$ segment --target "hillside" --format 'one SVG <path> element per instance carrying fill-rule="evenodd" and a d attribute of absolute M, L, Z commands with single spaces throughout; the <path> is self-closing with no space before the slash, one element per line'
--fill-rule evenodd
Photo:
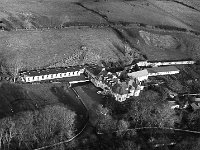
<path fill-rule="evenodd" d="M 131 28 L 125 29 L 127 28 L 123 28 L 120 30 L 124 36 L 129 41 L 131 45 L 137 49 L 138 49 L 144 54 L 145 54 L 148 59 L 153 61 L 156 60 L 174 60 L 189 59 L 193 59 L 198 60 L 200 59 L 199 52 L 199 46 L 200 38 L 194 36 L 179 32 L 169 32 L 165 31 L 165 32 L 153 30 L 149 30 L 147 29 L 143 30 L 138 28 Z"/>
<path fill-rule="evenodd" d="M 190 8 L 192 7 L 188 7 L 179 3 L 174 2 L 170 1 L 161 1 L 149 0 L 149 2 L 156 7 L 157 7 L 170 14 L 177 18 L 178 20 L 182 20 L 182 22 L 183 22 L 194 29 L 199 31 L 200 25 L 200 11 L 193 9 Z"/>
<path fill-rule="evenodd" d="M 118 50 L 122 49 L 123 52 L 123 43 L 118 37 L 112 30 L 108 28 L 102 29 L 89 29 L 91 28 L 76 29 L 70 28 L 72 29 L 53 30 L 55 29 L 47 30 L 23 31 L 1 32 L 0 39 L 1 37 L 0 44 L 1 62 L 13 72 L 12 68 L 18 68 L 18 70 L 25 69 L 37 68 L 47 66 L 52 63 L 57 62 L 63 59 L 67 59 L 74 54 L 81 52 L 80 47 L 84 44 L 87 48 L 87 50 L 82 58 L 78 58 L 70 61 L 68 65 L 73 65 L 81 63 L 97 63 L 101 60 L 110 61 L 116 61 L 120 59 L 124 59 L 123 54 Z"/>
<path fill-rule="evenodd" d="M 200 109 L 194 113 L 189 114 L 186 109 L 171 109 L 171 105 L 168 100 L 170 93 L 200 93 L 200 64 L 175 66 L 180 70 L 179 74 L 149 77 L 151 83 L 158 82 L 163 84 L 146 86 L 138 97 L 132 97 L 124 102 L 119 103 L 110 95 L 98 94 L 102 89 L 96 87 L 90 82 L 74 84 L 71 88 L 64 77 L 62 81 L 36 83 L 30 84 L 18 82 L 7 82 L 18 76 L 19 71 L 38 69 L 44 69 L 50 67 L 63 67 L 87 64 L 105 64 L 115 70 L 114 66 L 130 64 L 135 60 L 164 61 L 192 59 L 200 61 L 200 2 L 196 0 L 0 0 L 0 80 L 0 101 L 0 149 L 32 149 L 59 143 L 60 145 L 45 149 L 93 149 L 99 150 L 116 149 L 145 149 L 153 150 L 157 149 L 184 150 L 191 149 L 198 138 L 186 139 L 193 134 L 180 134 L 170 129 L 173 133 L 169 132 L 145 130 L 138 131 L 132 128 L 141 127 L 167 127 L 200 131 L 199 119 Z M 60 144 L 78 133 L 80 128 L 81 134 L 70 143 Z M 182 103 L 190 97 L 179 97 L 173 100 Z M 150 144 L 161 135 L 164 142 Z M 172 149 L 166 144 L 175 138 Z M 198 150 L 200 144 L 196 144 Z M 106 134 L 100 133 L 104 130 Z M 156 148 L 152 145 L 159 146 Z"/>
<path fill-rule="evenodd" d="M 119 2 L 109 1 L 107 2 L 102 2 L 96 3 L 88 2 L 82 3 L 83 6 L 100 14 L 106 16 L 107 20 L 114 22 L 122 21 L 127 22 L 135 22 L 142 23 L 150 25 L 160 25 L 158 24 L 165 25 L 174 26 L 183 28 L 192 29 L 193 27 L 194 26 L 190 26 L 184 21 L 188 21 L 177 17 L 170 13 L 165 11 L 161 8 L 158 7 L 152 3 L 148 1 L 123 1 Z M 197 15 L 195 19 L 199 19 Z M 181 14 L 184 15 L 186 14 Z"/>
<path fill-rule="evenodd" d="M 183 3 L 181 4 L 187 5 L 187 6 L 200 11 L 200 1 L 198 0 L 176 0 L 176 2 Z"/>
<path fill-rule="evenodd" d="M 50 0 L 46 1 L 40 0 L 22 0 L 18 1 L 14 0 L 6 1 L 8 0 L 4 0 L 0 2 L 0 26 L 2 26 L 5 30 L 22 29 L 28 28 L 29 29 L 43 28 L 52 27 L 59 27 L 65 23 L 82 22 L 100 23 L 104 23 L 105 21 L 99 16 L 88 11 L 72 2 L 77 2 L 77 0 L 70 0 L 66 1 L 60 0 L 56 1 Z"/>
<path fill-rule="evenodd" d="M 178 33 L 157 31 L 145 30 L 138 28 L 130 28 L 126 29 L 124 28 L 118 29 L 118 32 L 110 28 L 70 28 L 66 29 L 59 29 L 39 30 L 21 31 L 1 32 L 0 51 L 1 56 L 0 59 L 1 65 L 7 68 L 12 73 L 16 72 L 16 70 L 22 70 L 47 67 L 50 65 L 57 63 L 57 66 L 65 66 L 89 63 L 99 63 L 101 60 L 114 62 L 119 61 L 126 62 L 128 57 L 125 55 L 124 40 L 129 41 L 133 54 L 142 53 L 150 60 L 164 60 L 195 59 L 199 59 L 199 38 L 194 36 L 182 33 Z M 86 50 L 81 50 L 81 46 L 86 46 Z M 168 43 L 171 38 L 172 46 Z M 165 47 L 167 43 L 169 47 Z M 144 39 L 149 39 L 149 42 Z"/>

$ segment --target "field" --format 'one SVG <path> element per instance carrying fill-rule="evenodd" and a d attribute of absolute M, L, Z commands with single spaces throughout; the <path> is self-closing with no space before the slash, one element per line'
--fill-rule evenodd
<path fill-rule="evenodd" d="M 64 83 L 58 83 L 52 84 L 48 83 L 42 84 L 23 84 L 19 85 L 3 82 L 0 87 L 1 95 L 0 93 L 1 101 L 0 107 L 1 109 L 0 114 L 0 118 L 11 115 L 13 115 L 20 112 L 37 110 L 43 108 L 48 105 L 67 105 L 68 108 L 73 111 L 77 113 L 79 116 L 84 115 L 85 109 L 82 104 L 77 98 L 76 100 L 76 96 L 72 90 L 67 88 L 67 85 Z"/>
<path fill-rule="evenodd" d="M 74 3 L 68 3 L 71 2 L 78 2 L 75 0 L 65 1 L 61 0 L 57 1 L 50 0 L 46 1 L 40 0 L 23 0 L 17 1 L 13 0 L 7 1 L 8 0 L 4 0 L 0 2 L 1 9 L 0 14 L 0 19 L 2 22 L 3 26 L 5 26 L 7 30 L 10 30 L 18 28 L 29 28 L 33 29 L 37 28 L 58 27 L 63 24 L 65 23 L 82 22 L 103 23 L 105 22 L 101 17 L 88 11 Z"/>
<path fill-rule="evenodd" d="M 138 28 L 133 28 L 125 29 L 125 28 L 120 30 L 126 39 L 130 42 L 132 46 L 139 50 L 142 53 L 146 55 L 148 60 L 174 60 L 189 59 L 193 59 L 197 60 L 200 58 L 199 55 L 199 44 L 200 38 L 189 35 L 182 33 L 178 33 L 157 31 L 147 30 L 149 29 L 142 30 Z M 144 38 L 140 35 L 139 31 L 145 32 L 147 37 L 151 42 L 150 43 L 146 43 Z M 174 44 L 170 46 L 170 42 L 167 37 L 171 37 L 171 39 L 174 39 L 175 46 Z M 168 45 L 169 47 L 166 46 Z"/>
<path fill-rule="evenodd" d="M 189 30 L 193 30 L 200 31 L 200 7 L 200 3 L 196 0 L 175 0 L 185 4 L 170 1 L 148 0 L 38 0 L 0 0 L 0 30 L 5 30 L 0 32 L 0 69 L 1 73 L 9 73 L 15 76 L 18 71 L 50 67 L 55 67 L 77 65 L 88 63 L 94 63 L 99 64 L 102 60 L 106 62 L 121 62 L 124 64 L 131 63 L 134 59 L 142 57 L 153 61 L 191 59 L 200 60 L 200 37 L 189 34 Z M 157 79 L 162 79 L 165 83 L 157 87 L 153 87 L 143 90 L 139 97 L 134 97 L 123 103 L 116 102 L 113 97 L 96 94 L 99 89 L 91 83 L 78 84 L 73 87 L 79 95 L 79 97 L 74 93 L 73 89 L 69 88 L 66 83 L 22 84 L 17 84 L 5 82 L 0 82 L 0 119 L 4 121 L 5 118 L 9 119 L 14 117 L 19 123 L 19 127 L 24 125 L 21 120 L 17 118 L 18 114 L 37 112 L 41 110 L 46 111 L 49 118 L 50 125 L 56 116 L 58 111 L 63 112 L 65 107 L 76 114 L 75 125 L 77 133 L 82 127 L 86 120 L 87 121 L 85 108 L 80 100 L 81 99 L 86 106 L 89 112 L 89 124 L 93 129 L 86 129 L 82 135 L 88 138 L 80 138 L 71 144 L 75 146 L 80 144 L 88 146 L 88 149 L 110 149 L 113 141 L 114 134 L 101 139 L 96 133 L 100 121 L 107 118 L 105 125 L 116 128 L 118 130 L 134 127 L 136 120 L 140 120 L 133 114 L 138 114 L 153 124 L 156 117 L 152 116 L 154 112 L 154 107 L 159 109 L 159 114 L 163 113 L 156 123 L 161 124 L 162 120 L 168 119 L 170 107 L 159 107 L 166 102 L 170 91 L 180 93 L 184 92 L 195 93 L 200 93 L 200 67 L 197 65 L 179 65 L 180 73 L 175 75 L 159 76 L 152 78 Z M 137 23 L 130 27 L 94 27 L 93 25 L 111 24 L 118 22 L 128 22 Z M 169 28 L 176 27 L 183 28 L 187 33 L 175 31 L 160 30 L 153 27 L 158 25 Z M 1 129 L 0 136 L 4 131 L 7 139 L 7 133 L 11 133 L 12 127 L 7 131 L 8 126 L 6 121 L 5 131 Z M 59 28 L 63 26 L 76 25 L 80 23 L 86 26 L 80 27 Z M 122 149 L 134 149 L 137 147 L 131 148 L 131 143 L 124 143 Z M 121 135 L 120 140 L 113 144 L 119 148 L 119 143 L 125 139 Z M 143 139 L 130 136 L 130 141 Z M 63 119 L 67 121 L 69 119 L 62 114 L 62 119 L 56 118 L 59 121 Z M 94 148 L 89 147 L 94 144 L 99 145 Z M 173 123 L 173 120 L 166 120 L 167 123 Z M 51 107 L 55 107 L 56 111 L 52 111 Z M 28 135 L 35 135 L 27 131 Z M 57 136 L 57 131 L 53 134 Z M 85 45 L 86 49 L 81 48 Z M 4 144 L 1 138 L 0 142 Z M 141 143 L 144 145 L 146 141 Z M 75 149 L 79 147 L 72 147 Z M 50 144 L 52 143 L 47 139 Z"/>
<path fill-rule="evenodd" d="M 194 8 L 195 9 L 200 10 L 200 1 L 198 0 L 175 0 L 189 6 Z"/>
<path fill-rule="evenodd" d="M 193 58 L 193 59 L 197 60 L 200 58 L 199 51 L 199 38 L 189 35 L 182 33 L 176 33 L 170 32 L 170 33 L 158 31 L 144 30 L 139 29 L 141 28 L 131 28 L 127 29 L 123 28 L 119 29 L 120 34 L 116 32 L 110 28 L 79 28 L 69 28 L 60 30 L 52 29 L 46 30 L 24 31 L 18 31 L 2 32 L 0 36 L 0 53 L 1 55 L 0 60 L 1 64 L 7 68 L 11 73 L 14 73 L 16 69 L 19 70 L 26 70 L 37 68 L 42 68 L 63 60 L 65 60 L 65 66 L 82 64 L 89 63 L 99 63 L 101 59 L 107 62 L 111 61 L 115 62 L 120 60 L 125 61 L 126 57 L 124 54 L 124 45 L 123 40 L 125 39 L 131 43 L 132 50 L 146 55 L 148 60 L 176 60 Z M 157 41 L 162 44 L 162 38 L 165 41 L 165 38 L 160 37 L 170 36 L 176 41 L 176 46 L 170 47 L 167 49 L 153 45 L 145 42 L 138 31 L 143 31 L 151 34 L 151 38 L 157 35 L 161 41 Z M 86 46 L 88 50 L 82 51 L 81 49 L 82 45 Z M 62 66 L 62 64 L 57 63 L 56 67 L 57 66 Z M 154 38 L 150 40 L 155 41 Z"/>
<path fill-rule="evenodd" d="M 88 48 L 84 55 L 82 59 L 78 58 L 72 61 L 68 65 L 80 64 L 84 62 L 85 63 L 97 63 L 101 60 L 110 61 L 116 61 L 120 59 L 124 59 L 123 54 L 118 50 L 123 48 L 123 43 L 112 30 L 108 28 L 102 29 L 89 29 L 91 28 L 75 29 L 71 28 L 69 29 L 56 30 L 52 29 L 51 30 L 33 31 L 13 31 L 8 33 L 2 32 L 0 36 L 0 44 L 1 62 L 8 67 L 11 72 L 13 71 L 12 69 L 17 67 L 19 70 L 37 68 L 47 66 L 50 64 L 66 59 L 75 54 L 81 51 L 80 48 L 83 44 Z"/>
<path fill-rule="evenodd" d="M 152 4 L 162 9 L 166 12 L 171 14 L 177 18 L 181 20 L 190 26 L 194 28 L 194 29 L 199 31 L 200 17 L 200 12 L 193 9 L 189 8 L 185 6 L 174 2 L 168 1 L 151 1 Z"/>
<path fill-rule="evenodd" d="M 193 29 L 185 23 L 184 24 L 184 20 L 182 20 L 168 13 L 157 7 L 156 7 L 147 1 L 129 1 L 125 2 L 99 2 L 97 6 L 97 3 L 83 3 L 84 6 L 101 14 L 106 16 L 108 21 L 116 22 L 120 21 L 129 22 L 135 22 L 147 24 L 152 25 L 158 25 L 158 24 L 174 26 L 190 29 Z"/>
<path fill-rule="evenodd" d="M 183 28 L 192 29 L 198 29 L 199 17 L 199 12 L 177 3 L 170 2 L 170 4 L 166 2 L 154 1 L 124 1 L 120 0 L 116 1 L 111 0 L 106 2 L 104 1 L 95 2 L 91 0 L 86 1 L 72 0 L 65 1 L 63 0 L 56 1 L 50 0 L 46 1 L 40 0 L 22 0 L 18 1 L 12 0 L 10 1 L 4 0 L 0 2 L 2 10 L 0 12 L 0 18 L 1 24 L 5 29 L 10 30 L 22 28 L 34 29 L 36 28 L 59 27 L 64 24 L 70 23 L 71 24 L 79 22 L 90 23 L 107 23 L 107 21 L 116 22 L 120 21 L 131 22 L 135 22 L 147 24 L 152 25 L 158 25 L 158 24 L 175 26 Z M 81 3 L 84 7 L 76 4 Z M 177 6 L 180 9 L 176 10 Z"/>

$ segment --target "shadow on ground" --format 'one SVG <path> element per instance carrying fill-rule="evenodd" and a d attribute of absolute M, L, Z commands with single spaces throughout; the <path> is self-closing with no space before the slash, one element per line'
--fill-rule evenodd
<path fill-rule="evenodd" d="M 85 122 L 86 121 L 88 117 L 86 108 L 84 106 L 81 102 L 77 97 L 76 95 L 71 88 L 67 88 L 66 86 L 61 86 L 63 87 L 53 87 L 51 88 L 51 92 L 56 96 L 58 97 L 59 102 L 64 103 L 62 104 L 67 105 L 68 108 L 73 111 L 77 114 L 77 129 L 82 128 L 83 124 L 83 122 Z"/>
<path fill-rule="evenodd" d="M 7 82 L 1 82 L 0 85 L 0 119 L 4 117 L 9 116 L 15 115 L 15 114 L 20 112 L 25 111 L 31 110 L 32 111 L 40 108 L 40 106 L 44 106 L 44 100 L 42 99 L 38 96 L 32 93 L 31 94 L 24 89 L 20 86 L 15 84 L 11 84 Z"/>

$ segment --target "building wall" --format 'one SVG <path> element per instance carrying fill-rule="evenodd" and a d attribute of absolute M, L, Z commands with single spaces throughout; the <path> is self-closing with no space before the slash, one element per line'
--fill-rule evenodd
<path fill-rule="evenodd" d="M 161 66 L 174 65 L 189 64 L 195 64 L 195 61 L 179 61 L 165 62 L 154 62 L 142 61 L 137 63 L 139 67 L 140 66 Z"/>
<path fill-rule="evenodd" d="M 25 82 L 31 82 L 40 81 L 52 79 L 57 79 L 65 77 L 80 76 L 83 70 L 79 71 L 71 72 L 69 72 L 54 74 L 50 74 L 38 76 L 25 76 Z"/>
<path fill-rule="evenodd" d="M 140 81 L 143 81 L 148 79 L 148 76 L 143 76 L 136 78 Z"/>
<path fill-rule="evenodd" d="M 170 71 L 166 72 L 161 72 L 151 73 L 150 72 L 148 76 L 152 76 L 163 75 L 176 74 L 180 72 L 178 71 Z"/>

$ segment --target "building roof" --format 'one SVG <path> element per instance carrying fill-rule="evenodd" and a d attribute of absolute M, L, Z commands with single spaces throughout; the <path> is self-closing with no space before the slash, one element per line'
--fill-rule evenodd
<path fill-rule="evenodd" d="M 94 64 L 90 64 L 92 65 L 87 65 L 86 64 L 85 69 L 91 73 L 96 76 L 99 75 L 100 72 L 102 71 L 102 67 L 99 66 Z"/>
<path fill-rule="evenodd" d="M 77 76 L 75 76 L 64 78 L 63 79 L 69 82 L 79 81 L 83 81 L 88 80 L 88 78 L 82 74 L 83 75 Z"/>
<path fill-rule="evenodd" d="M 122 95 L 124 94 L 128 94 L 128 84 L 126 82 L 122 82 L 120 83 L 121 84 L 117 83 L 112 87 L 112 91 L 115 93 Z"/>
<path fill-rule="evenodd" d="M 148 73 L 153 73 L 164 72 L 177 71 L 179 72 L 179 68 L 178 70 L 177 67 L 173 66 L 168 66 L 164 67 L 159 67 L 147 68 Z"/>
<path fill-rule="evenodd" d="M 99 75 L 103 75 L 103 76 L 107 75 L 108 72 L 104 69 L 102 69 L 100 73 L 99 74 Z"/>
<path fill-rule="evenodd" d="M 140 77 L 144 76 L 148 76 L 148 72 L 145 68 L 144 70 L 142 70 L 134 72 L 128 73 L 128 76 L 131 77 L 137 78 Z"/>
<path fill-rule="evenodd" d="M 19 73 L 22 75 L 33 76 L 38 76 L 52 74 L 64 73 L 69 72 L 80 71 L 78 70 L 85 68 L 82 66 L 70 66 L 68 67 L 64 67 L 54 68 L 50 68 L 38 70 L 32 70 L 24 72 Z"/>
<path fill-rule="evenodd" d="M 136 89 L 138 85 L 139 84 L 135 84 L 137 83 L 132 79 L 131 78 L 128 82 L 128 86 L 131 86 L 135 88 Z"/>

